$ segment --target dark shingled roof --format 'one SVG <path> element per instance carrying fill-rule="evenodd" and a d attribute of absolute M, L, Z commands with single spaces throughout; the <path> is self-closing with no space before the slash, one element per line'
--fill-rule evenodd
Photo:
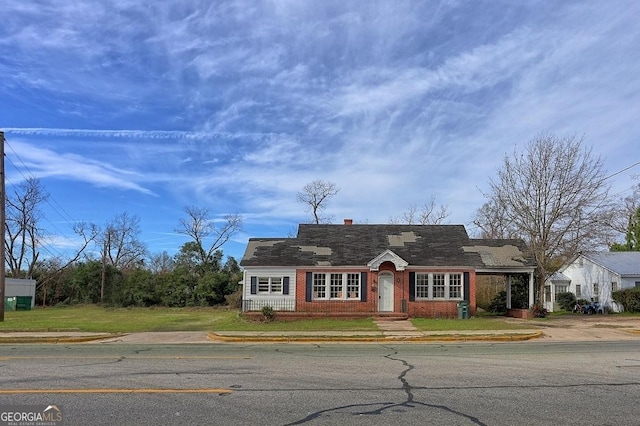
<path fill-rule="evenodd" d="M 483 259 L 483 254 L 488 250 L 476 250 L 474 246 L 503 247 L 498 240 L 470 240 L 463 225 L 371 225 L 367 224 L 341 225 L 327 225 L 301 224 L 296 238 L 250 238 L 240 265 L 248 266 L 363 266 L 387 250 L 391 251 L 413 266 L 460 266 L 478 268 L 487 266 Z M 514 240 L 509 240 L 512 249 L 525 247 L 523 243 L 514 244 Z M 513 264 L 489 266 L 516 266 Z M 492 256 L 499 259 L 506 256 Z"/>

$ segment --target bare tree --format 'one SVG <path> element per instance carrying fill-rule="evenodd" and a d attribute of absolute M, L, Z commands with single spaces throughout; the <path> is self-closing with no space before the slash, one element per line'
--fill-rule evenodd
<path fill-rule="evenodd" d="M 163 273 L 172 271 L 174 269 L 175 265 L 174 259 L 165 251 L 150 255 L 149 260 L 148 269 L 154 273 Z"/>
<path fill-rule="evenodd" d="M 48 194 L 36 178 L 29 178 L 16 186 L 12 196 L 6 196 L 5 259 L 12 277 L 31 277 L 39 259 L 41 242 L 44 237 L 44 230 L 39 226 L 42 215 L 40 207 L 48 198 Z"/>
<path fill-rule="evenodd" d="M 622 198 L 616 206 L 611 222 L 612 229 L 621 234 L 626 234 L 630 224 L 637 211 L 640 206 L 640 184 L 637 184 L 633 190 L 632 195 Z"/>
<path fill-rule="evenodd" d="M 518 230 L 514 226 L 512 222 L 504 215 L 501 208 L 493 200 L 484 204 L 481 208 L 477 210 L 473 223 L 479 230 L 479 238 L 498 239 L 519 238 Z"/>
<path fill-rule="evenodd" d="M 184 209 L 187 215 L 187 218 L 180 219 L 180 227 L 175 231 L 181 234 L 191 237 L 196 244 L 198 253 L 199 261 L 203 264 L 210 263 L 215 257 L 215 252 L 228 242 L 233 235 L 240 230 L 242 223 L 242 217 L 239 215 L 228 215 L 223 218 L 221 225 L 217 226 L 214 220 L 209 217 L 210 213 L 209 209 L 189 206 Z M 211 237 L 211 243 L 207 246 L 204 241 Z"/>
<path fill-rule="evenodd" d="M 334 196 L 339 192 L 339 188 L 333 183 L 320 180 L 316 180 L 307 184 L 303 187 L 302 191 L 297 194 L 297 201 L 308 206 L 313 216 L 313 221 L 317 224 L 331 222 L 331 217 L 323 217 L 319 214 L 326 208 L 326 201 L 330 198 Z"/>
<path fill-rule="evenodd" d="M 436 201 L 435 196 L 432 196 L 428 202 L 424 204 L 419 208 L 414 204 L 410 205 L 408 210 L 400 217 L 396 218 L 391 217 L 388 223 L 395 224 L 409 224 L 432 225 L 442 224 L 445 219 L 450 215 L 447 206 L 444 205 L 436 206 Z"/>
<path fill-rule="evenodd" d="M 529 142 L 522 154 L 514 153 L 513 158 L 505 157 L 504 162 L 495 179 L 490 182 L 491 193 L 487 195 L 490 207 L 501 221 L 514 229 L 527 243 L 536 262 L 538 283 L 538 301 L 543 294 L 545 280 L 551 270 L 550 265 L 554 258 L 571 255 L 601 245 L 608 229 L 607 219 L 610 211 L 608 189 L 601 159 L 592 155 L 590 150 L 583 147 L 584 139 L 573 136 L 559 138 L 551 135 L 541 135 Z"/>
<path fill-rule="evenodd" d="M 82 255 L 90 244 L 96 240 L 100 232 L 99 228 L 95 224 L 91 224 L 83 222 L 79 222 L 73 225 L 73 230 L 75 234 L 82 238 L 82 244 L 76 251 L 73 256 L 65 261 L 58 259 L 50 259 L 51 265 L 55 266 L 50 272 L 46 278 L 38 280 L 38 286 L 43 288 L 43 306 L 46 306 L 47 297 L 48 283 L 69 266 L 76 262 Z"/>
<path fill-rule="evenodd" d="M 104 300 L 104 293 L 106 277 L 106 266 L 110 265 L 116 268 L 127 269 L 140 265 L 146 253 L 146 245 L 139 239 L 140 229 L 139 225 L 140 219 L 136 216 L 132 216 L 125 212 L 114 217 L 105 227 L 100 236 L 102 269 L 101 280 L 101 293 L 100 298 L 102 303 Z"/>
<path fill-rule="evenodd" d="M 636 251 L 640 250 L 640 184 L 635 186 L 632 195 L 621 199 L 615 208 L 610 222 L 613 231 L 624 236 L 625 242 L 621 244 L 616 241 L 612 241 L 610 247 L 612 251 Z"/>

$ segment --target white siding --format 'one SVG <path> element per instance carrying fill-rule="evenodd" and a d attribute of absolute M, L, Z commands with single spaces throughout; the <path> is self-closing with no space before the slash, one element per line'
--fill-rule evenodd
<path fill-rule="evenodd" d="M 243 310 L 248 310 L 255 311 L 259 310 L 264 306 L 270 306 L 276 310 L 284 310 L 295 311 L 296 283 L 296 270 L 289 268 L 245 268 L 243 280 Z M 251 294 L 251 277 L 269 277 L 280 278 L 289 277 L 289 294 Z"/>
<path fill-rule="evenodd" d="M 622 289 L 624 284 L 619 275 L 603 267 L 592 262 L 584 257 L 579 257 L 565 269 L 561 272 L 571 279 L 569 291 L 573 292 L 577 297 L 576 290 L 576 286 L 579 285 L 581 289 L 581 295 L 577 298 L 584 299 L 589 301 L 593 298 L 598 300 L 603 306 L 607 306 L 617 312 L 618 308 L 613 302 L 611 296 L 611 282 L 618 282 L 618 289 Z M 598 295 L 594 294 L 594 284 L 598 285 Z"/>
<path fill-rule="evenodd" d="M 638 282 L 640 283 L 640 277 L 637 277 L 627 278 L 626 277 L 621 279 L 621 283 L 619 285 L 619 289 L 632 288 L 636 287 L 635 283 Z"/>

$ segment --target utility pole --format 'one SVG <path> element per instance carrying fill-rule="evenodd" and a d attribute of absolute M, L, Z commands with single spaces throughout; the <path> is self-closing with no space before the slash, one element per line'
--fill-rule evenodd
<path fill-rule="evenodd" d="M 5 187 L 5 141 L 4 132 L 0 131 L 0 322 L 4 322 L 5 304 L 5 228 L 6 224 L 5 217 L 6 200 Z"/>

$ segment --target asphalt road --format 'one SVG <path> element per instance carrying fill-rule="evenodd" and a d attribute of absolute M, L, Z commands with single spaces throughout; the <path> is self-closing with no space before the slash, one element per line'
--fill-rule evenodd
<path fill-rule="evenodd" d="M 0 404 L 55 404 L 63 407 L 64 425 L 246 425 L 250 424 L 299 425 L 515 425 L 552 424 L 575 425 L 635 425 L 640 423 L 640 341 L 614 342 L 537 342 L 478 344 L 289 344 L 91 345 L 0 345 Z"/>

